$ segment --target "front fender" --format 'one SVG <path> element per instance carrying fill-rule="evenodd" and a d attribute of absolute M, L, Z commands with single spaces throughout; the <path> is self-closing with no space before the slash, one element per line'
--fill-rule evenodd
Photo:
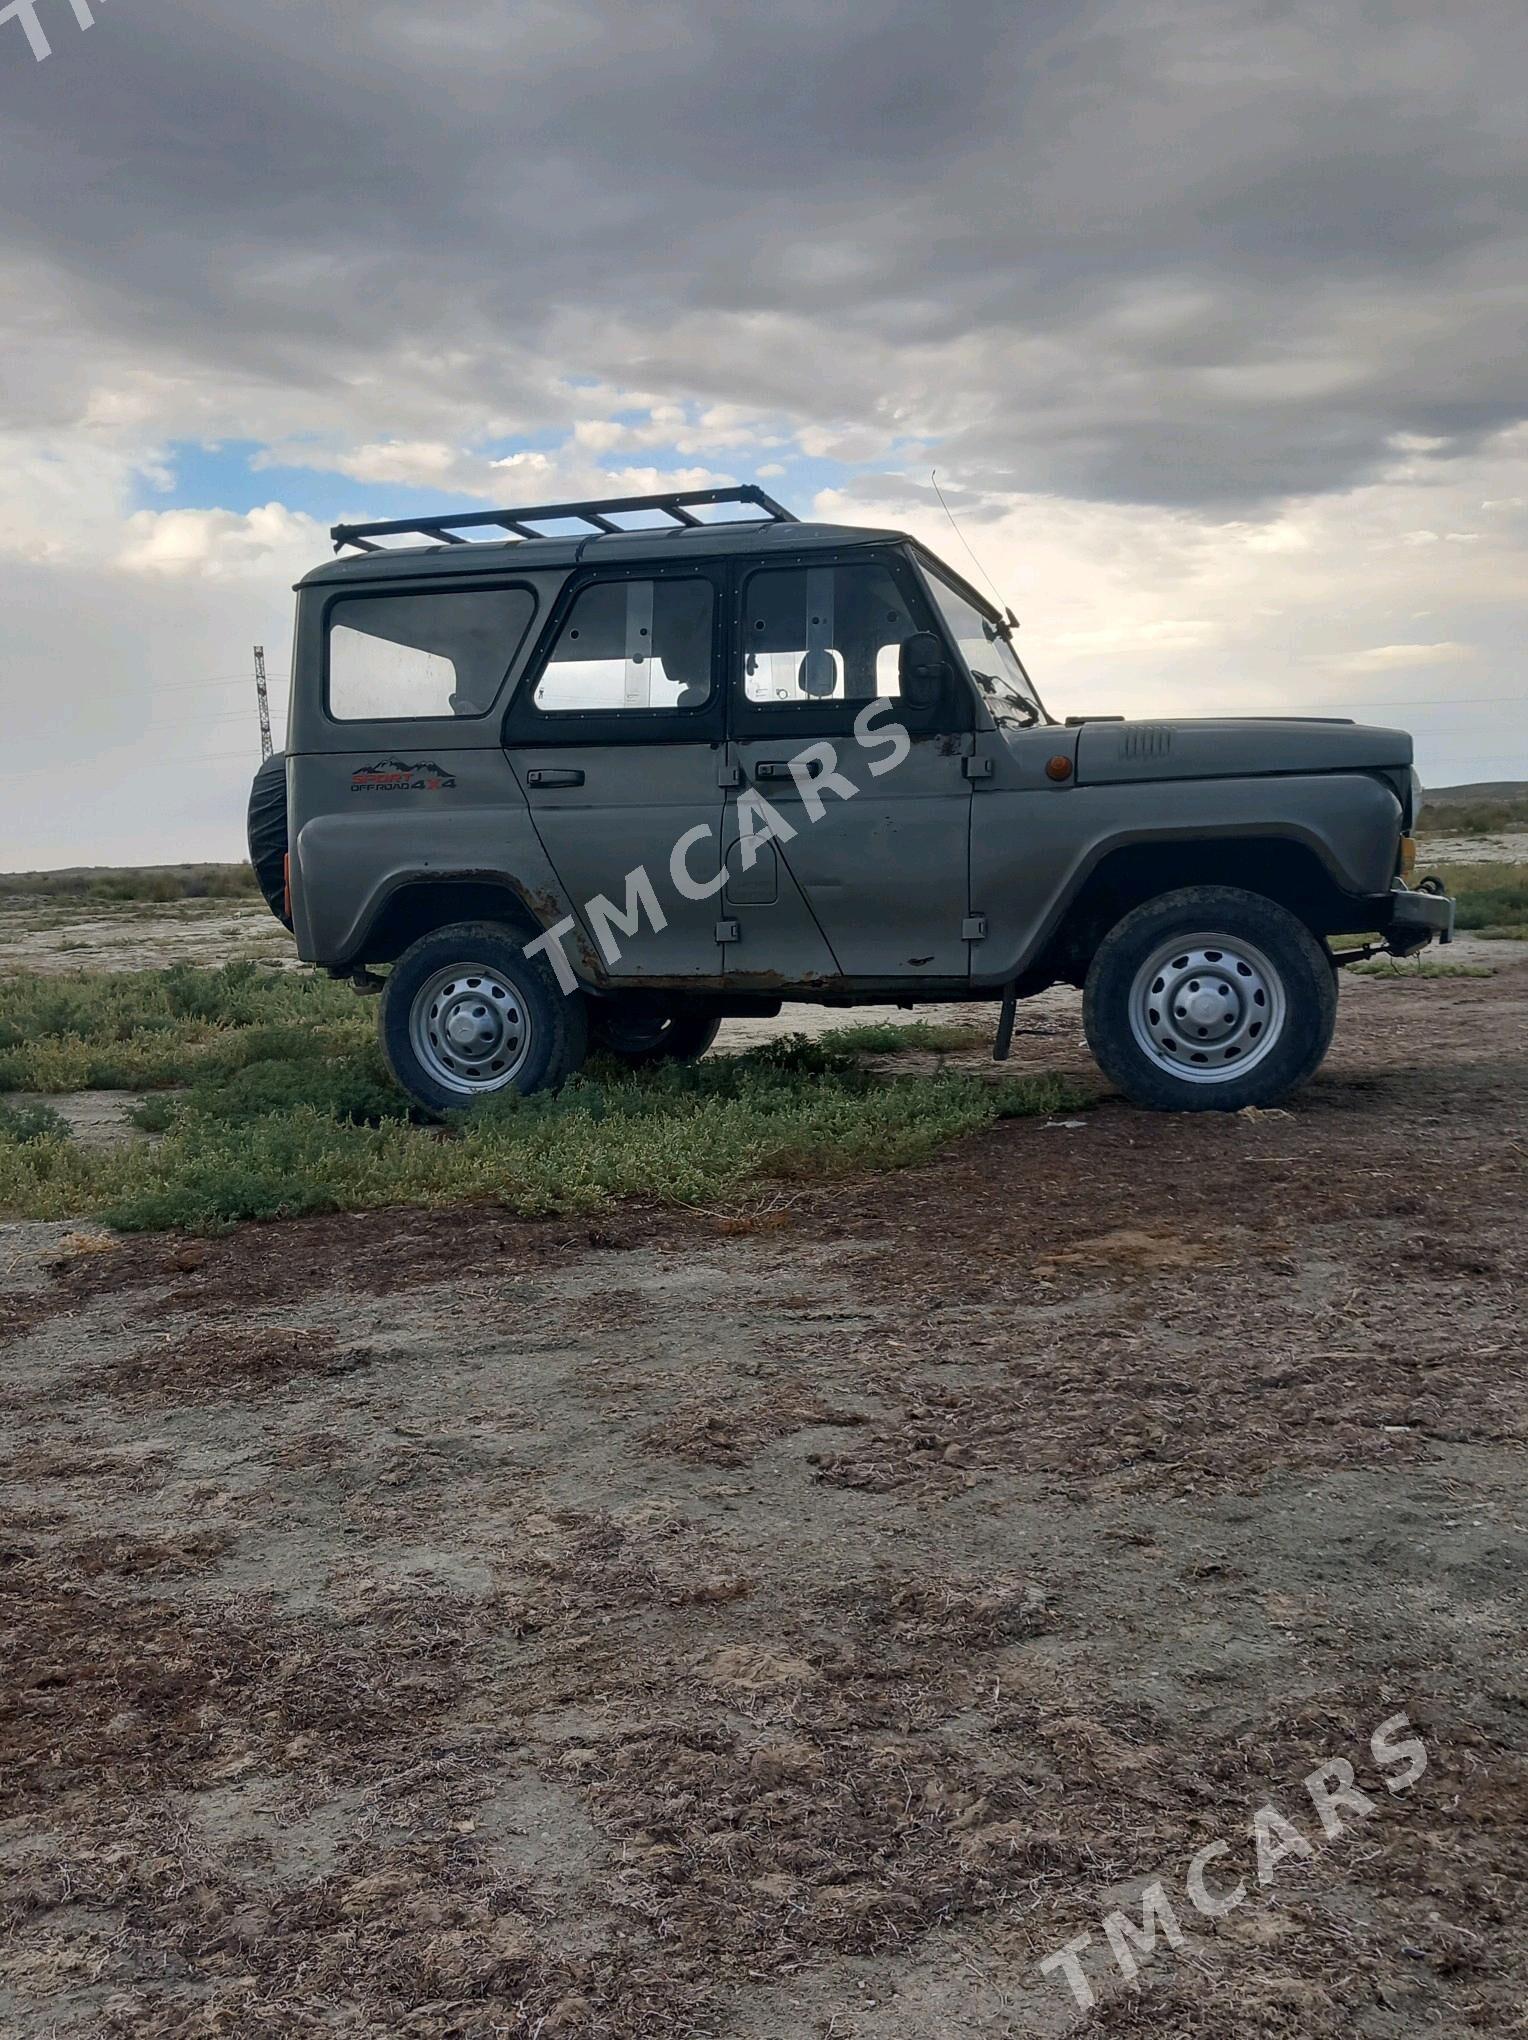
<path fill-rule="evenodd" d="M 1393 790 L 1364 772 L 1072 787 L 1060 795 L 1024 790 L 977 791 L 972 812 L 972 907 L 988 919 L 988 937 L 974 955 L 973 982 L 998 985 L 1018 979 L 1036 960 L 1104 857 L 1134 848 L 1167 846 L 1204 852 L 1204 882 L 1214 882 L 1214 846 L 1239 841 L 1283 841 L 1310 851 L 1338 891 L 1358 899 L 1388 895 L 1397 860 L 1401 807 Z"/>

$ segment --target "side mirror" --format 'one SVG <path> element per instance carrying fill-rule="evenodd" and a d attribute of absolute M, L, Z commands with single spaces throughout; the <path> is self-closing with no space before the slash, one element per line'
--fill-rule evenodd
<path fill-rule="evenodd" d="M 899 687 L 904 706 L 914 709 L 933 709 L 945 698 L 951 675 L 942 644 L 933 632 L 914 633 L 902 642 L 899 655 Z"/>

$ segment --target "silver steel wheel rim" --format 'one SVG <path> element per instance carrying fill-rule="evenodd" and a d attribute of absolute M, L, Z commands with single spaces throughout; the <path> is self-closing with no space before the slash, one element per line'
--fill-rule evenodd
<path fill-rule="evenodd" d="M 1288 1003 L 1282 977 L 1264 953 L 1243 938 L 1200 932 L 1162 944 L 1137 971 L 1129 998 L 1129 1021 L 1136 1044 L 1154 1065 L 1184 1082 L 1204 1084 L 1228 1083 L 1266 1059 L 1281 1038 L 1286 1024 Z"/>
<path fill-rule="evenodd" d="M 518 988 L 500 972 L 481 964 L 464 964 L 436 972 L 416 993 L 410 1011 L 410 1041 L 418 1063 L 439 1086 L 468 1099 L 497 1091 L 513 1083 L 531 1051 L 532 1029 L 529 1012 Z"/>

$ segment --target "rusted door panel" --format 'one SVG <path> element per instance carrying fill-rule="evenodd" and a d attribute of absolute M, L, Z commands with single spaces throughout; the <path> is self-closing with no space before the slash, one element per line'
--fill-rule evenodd
<path fill-rule="evenodd" d="M 672 883 L 670 861 L 676 842 L 695 826 L 705 824 L 712 833 L 692 851 L 688 865 L 698 883 L 715 873 L 724 795 L 718 784 L 718 751 L 711 743 L 646 745 L 547 745 L 515 755 L 514 763 L 545 850 L 590 940 L 598 941 L 588 903 L 600 895 L 625 912 L 630 871 L 645 870 L 666 923 L 658 930 L 644 911 L 633 934 L 614 931 L 620 955 L 606 966 L 611 978 L 715 978 L 723 965 L 716 932 L 720 910 L 716 898 L 688 899 Z"/>
<path fill-rule="evenodd" d="M 723 912 L 735 924 L 737 940 L 726 945 L 726 971 L 734 984 L 783 985 L 817 985 L 833 980 L 838 974 L 834 956 L 796 880 L 772 841 L 755 845 L 753 865 L 744 869 L 737 825 L 735 819 L 729 820 L 726 858 L 728 875 Z"/>
<path fill-rule="evenodd" d="M 869 768 L 886 754 L 864 749 L 851 737 L 834 740 L 835 771 L 854 791 L 851 798 L 829 783 L 820 790 L 820 818 L 812 819 L 815 804 L 791 777 L 769 772 L 800 750 L 787 739 L 749 738 L 732 746 L 745 784 L 728 798 L 727 831 L 729 843 L 740 836 L 738 804 L 750 787 L 791 832 L 778 843 L 780 858 L 826 942 L 839 973 L 847 978 L 948 980 L 968 976 L 970 947 L 961 930 L 969 911 L 969 841 L 972 791 L 956 741 L 944 736 L 912 740 L 906 758 L 877 778 Z M 773 908 L 738 908 L 743 937 L 728 967 L 741 967 L 750 939 L 765 954 Z"/>

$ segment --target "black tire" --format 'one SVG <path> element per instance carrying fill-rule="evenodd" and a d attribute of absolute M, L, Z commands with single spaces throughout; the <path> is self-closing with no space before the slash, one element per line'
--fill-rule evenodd
<path fill-rule="evenodd" d="M 263 762 L 253 779 L 248 808 L 247 836 L 250 860 L 261 892 L 272 914 L 290 929 L 293 923 L 286 909 L 286 859 L 288 848 L 286 754 L 277 752 Z"/>
<path fill-rule="evenodd" d="M 501 922 L 463 922 L 432 931 L 408 948 L 389 973 L 380 1001 L 379 1030 L 384 1056 L 398 1085 L 425 1110 L 436 1117 L 511 1088 L 525 1095 L 559 1088 L 584 1065 L 588 1043 L 586 1002 L 581 993 L 564 994 L 545 956 L 526 954 L 526 935 Z M 445 1036 L 432 1034 L 430 1014 L 448 1019 L 451 1005 L 466 1016 L 475 997 L 492 1017 L 496 1003 L 523 1021 L 527 1038 L 520 1062 L 506 1052 L 504 1070 L 495 1070 L 492 1055 L 475 1065 Z M 447 1081 L 443 1065 L 450 1059 L 461 1072 L 476 1068 L 481 1075 Z M 476 990 L 478 972 L 490 973 L 500 999 Z M 451 982 L 444 1006 L 427 996 L 443 978 Z M 423 1035 L 424 1055 L 416 1035 L 416 1018 Z"/>
<path fill-rule="evenodd" d="M 1104 938 L 1089 969 L 1084 996 L 1084 1031 L 1103 1073 L 1134 1103 L 1157 1110 L 1230 1111 L 1270 1105 L 1297 1089 L 1313 1075 L 1329 1048 L 1337 1012 L 1337 974 L 1323 945 L 1296 916 L 1270 899 L 1238 888 L 1202 885 L 1164 894 L 1131 911 Z"/>
<path fill-rule="evenodd" d="M 700 1060 L 713 1045 L 722 1022 L 717 1018 L 699 1014 L 644 1013 L 623 1007 L 619 1002 L 601 1001 L 592 1003 L 589 1018 L 591 1046 L 636 1069 L 668 1061 L 691 1062 Z"/>

